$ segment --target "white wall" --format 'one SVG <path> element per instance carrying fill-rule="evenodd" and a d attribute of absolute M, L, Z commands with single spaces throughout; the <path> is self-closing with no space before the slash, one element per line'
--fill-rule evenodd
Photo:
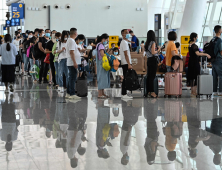
<path fill-rule="evenodd" d="M 48 15 L 46 9 L 42 9 L 42 5 L 46 3 L 51 6 L 51 29 L 54 29 L 58 31 L 68 30 L 72 27 L 76 27 L 78 29 L 78 33 L 83 33 L 87 37 L 95 37 L 104 33 L 108 33 L 110 35 L 120 35 L 121 30 L 125 28 L 133 30 L 138 37 L 145 37 L 147 30 L 148 15 L 147 8 L 147 0 L 82 0 L 25 0 L 26 7 L 25 14 L 25 29 L 32 30 L 36 28 L 41 28 L 45 29 L 48 28 Z M 71 4 L 71 9 L 55 9 L 53 6 L 57 4 L 64 7 L 67 3 Z M 27 10 L 27 7 L 37 7 L 41 8 L 41 11 L 33 11 Z M 141 8 L 141 7 L 145 9 L 142 11 L 136 11 L 136 8 Z M 107 9 L 108 6 L 111 6 L 111 9 Z"/>

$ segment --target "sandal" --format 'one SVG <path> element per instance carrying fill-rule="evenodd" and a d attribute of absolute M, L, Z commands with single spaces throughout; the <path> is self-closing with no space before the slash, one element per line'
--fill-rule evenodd
<path fill-rule="evenodd" d="M 107 99 L 107 97 L 105 96 L 98 96 L 98 99 Z"/>
<path fill-rule="evenodd" d="M 48 85 L 52 85 L 52 81 L 49 81 Z"/>

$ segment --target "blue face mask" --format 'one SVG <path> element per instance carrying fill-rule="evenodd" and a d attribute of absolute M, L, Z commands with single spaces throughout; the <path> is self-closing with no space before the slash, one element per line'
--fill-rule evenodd
<path fill-rule="evenodd" d="M 130 34 L 126 34 L 126 39 L 129 39 L 130 38 Z"/>
<path fill-rule="evenodd" d="M 84 41 L 80 41 L 79 44 L 81 45 L 83 42 Z"/>
<path fill-rule="evenodd" d="M 50 37 L 50 33 L 46 33 L 45 35 L 46 37 Z"/>
<path fill-rule="evenodd" d="M 39 33 L 38 36 L 39 38 Z"/>
<path fill-rule="evenodd" d="M 166 52 L 164 51 L 162 51 L 162 54 L 166 54 Z"/>
<path fill-rule="evenodd" d="M 114 55 L 118 55 L 118 52 L 114 52 Z"/>
<path fill-rule="evenodd" d="M 59 40 L 60 39 L 56 39 L 57 43 Z"/>
<path fill-rule="evenodd" d="M 195 41 L 198 42 L 198 39 Z"/>
<path fill-rule="evenodd" d="M 107 41 L 103 42 L 103 45 L 106 45 L 107 43 Z"/>
<path fill-rule="evenodd" d="M 129 160 L 129 156 L 126 156 L 126 160 L 130 161 Z"/>

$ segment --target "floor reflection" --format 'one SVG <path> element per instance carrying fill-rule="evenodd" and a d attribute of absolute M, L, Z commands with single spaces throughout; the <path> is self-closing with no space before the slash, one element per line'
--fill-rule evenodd
<path fill-rule="evenodd" d="M 0 111 L 1 115 L 0 134 L 1 132 L 0 153 L 1 169 L 74 169 L 153 169 L 213 169 L 221 169 L 221 152 L 222 144 L 221 140 L 222 122 L 222 98 L 202 99 L 189 98 L 173 99 L 143 99 L 140 92 L 133 94 L 135 96 L 134 100 L 126 101 L 120 99 L 120 88 L 109 89 L 106 93 L 112 97 L 106 100 L 97 99 L 97 92 L 92 84 L 89 89 L 88 97 L 78 101 L 72 102 L 67 100 L 55 90 L 45 85 L 30 84 L 29 79 L 22 79 L 16 87 L 15 94 L 5 95 L 3 91 L 0 91 L 0 100 L 1 104 Z"/>

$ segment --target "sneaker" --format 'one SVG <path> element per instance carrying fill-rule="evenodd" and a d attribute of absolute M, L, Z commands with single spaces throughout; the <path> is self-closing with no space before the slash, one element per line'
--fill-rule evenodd
<path fill-rule="evenodd" d="M 67 92 L 65 98 L 69 98 L 70 96 Z"/>
<path fill-rule="evenodd" d="M 122 98 L 120 99 L 133 99 L 133 97 L 128 95 L 122 95 Z"/>
<path fill-rule="evenodd" d="M 10 91 L 10 92 L 14 92 L 14 89 L 13 84 L 11 84 L 9 85 Z"/>
<path fill-rule="evenodd" d="M 60 92 L 61 91 L 61 87 L 58 87 L 57 91 Z"/>
<path fill-rule="evenodd" d="M 5 93 L 8 94 L 9 92 L 8 88 L 7 90 L 6 88 Z"/>
<path fill-rule="evenodd" d="M 74 99 L 76 100 L 72 99 L 68 99 L 70 100 L 67 102 L 76 103 L 80 101 L 82 100 L 78 99 Z"/>
<path fill-rule="evenodd" d="M 215 92 L 214 91 L 213 96 L 218 96 L 218 94 L 219 93 Z"/>
<path fill-rule="evenodd" d="M 218 93 L 218 96 L 222 96 L 222 93 Z"/>
<path fill-rule="evenodd" d="M 61 87 L 60 89 L 60 93 L 64 93 L 64 87 Z"/>
<path fill-rule="evenodd" d="M 75 95 L 73 95 L 68 98 L 71 100 L 80 100 L 81 98 Z"/>

